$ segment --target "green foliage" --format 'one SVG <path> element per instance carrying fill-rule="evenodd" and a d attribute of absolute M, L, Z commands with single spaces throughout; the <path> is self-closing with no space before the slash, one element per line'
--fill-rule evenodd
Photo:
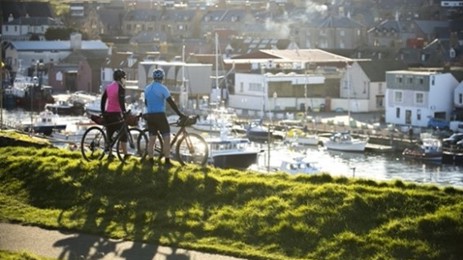
<path fill-rule="evenodd" d="M 149 242 L 233 255 L 253 259 L 457 259 L 463 252 L 459 245 L 463 244 L 463 192 L 457 189 L 409 184 L 400 181 L 386 182 L 330 176 L 326 174 L 302 176 L 292 176 L 280 173 L 269 175 L 249 171 L 225 170 L 195 166 L 175 167 L 168 170 L 147 166 L 134 159 L 123 165 L 116 161 L 84 162 L 79 153 L 49 148 L 0 147 L 0 220 L 16 221 L 43 226 L 65 228 L 118 238 Z"/>
<path fill-rule="evenodd" d="M 71 28 L 48 28 L 44 35 L 46 39 L 46 40 L 50 41 L 57 40 L 69 40 L 70 38 L 71 33 L 75 32 L 75 30 Z"/>
<path fill-rule="evenodd" d="M 26 252 L 14 252 L 4 251 L 0 250 L 0 259 L 7 260 L 42 260 L 51 259 L 37 256 Z"/>

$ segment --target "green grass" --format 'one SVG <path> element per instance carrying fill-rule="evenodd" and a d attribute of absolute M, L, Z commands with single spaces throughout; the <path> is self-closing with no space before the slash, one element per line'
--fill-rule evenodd
<path fill-rule="evenodd" d="M 51 258 L 46 258 L 42 257 L 32 254 L 25 252 L 12 252 L 0 250 L 0 259 L 5 260 L 51 260 Z"/>
<path fill-rule="evenodd" d="M 410 184 L 399 181 L 386 182 L 330 176 L 326 174 L 292 176 L 284 174 L 267 175 L 249 171 L 224 170 L 194 166 L 176 167 L 166 170 L 148 167 L 133 159 L 128 164 L 121 164 L 116 160 L 110 163 L 106 161 L 89 163 L 82 160 L 78 152 L 47 148 L 3 147 L 0 151 L 0 220 L 91 233 L 111 237 L 180 247 L 253 259 L 458 259 L 463 253 L 463 191 L 449 187 L 444 189 L 433 186 Z"/>

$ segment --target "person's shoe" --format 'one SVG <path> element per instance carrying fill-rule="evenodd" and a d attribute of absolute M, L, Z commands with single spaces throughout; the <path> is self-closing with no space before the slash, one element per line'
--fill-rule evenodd
<path fill-rule="evenodd" d="M 154 158 L 150 158 L 146 160 L 145 159 L 145 163 L 152 166 L 153 164 L 154 166 Z"/>
<path fill-rule="evenodd" d="M 171 162 L 165 162 L 164 165 L 165 168 L 170 168 L 174 166 Z"/>

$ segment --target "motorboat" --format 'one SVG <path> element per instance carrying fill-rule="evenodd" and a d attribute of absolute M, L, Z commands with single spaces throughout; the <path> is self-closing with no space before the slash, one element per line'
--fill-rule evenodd
<path fill-rule="evenodd" d="M 269 140 L 283 140 L 285 135 L 284 132 L 276 130 L 269 129 L 269 128 L 260 124 L 251 124 L 251 125 L 247 127 L 246 134 L 247 138 L 252 141 L 259 142 L 265 142 Z"/>
<path fill-rule="evenodd" d="M 442 144 L 440 140 L 436 138 L 422 138 L 419 142 L 415 147 L 409 148 L 405 148 L 402 154 L 405 158 L 411 159 L 440 162 L 443 156 Z"/>
<path fill-rule="evenodd" d="M 337 132 L 330 136 L 327 140 L 323 142 L 323 144 L 328 150 L 332 150 L 350 152 L 364 152 L 367 144 L 368 143 L 368 139 L 360 139 L 352 137 L 352 135 L 348 132 Z"/>
<path fill-rule="evenodd" d="M 307 156 L 293 156 L 285 158 L 281 159 L 281 164 L 279 168 L 276 170 L 281 171 L 291 174 L 299 174 L 297 173 L 308 174 L 318 173 L 320 172 L 320 168 L 316 165 L 316 162 L 309 160 Z"/>
<path fill-rule="evenodd" d="M 84 105 L 80 103 L 74 103 L 68 100 L 61 100 L 57 99 L 55 103 L 49 103 L 45 105 L 45 109 L 51 111 L 56 114 L 61 115 L 82 115 L 84 112 Z"/>
<path fill-rule="evenodd" d="M 242 169 L 246 169 L 257 162 L 258 154 L 262 151 L 258 148 L 252 146 L 250 140 L 246 138 L 234 136 L 229 134 L 227 130 L 222 130 L 220 136 L 206 138 L 206 142 L 207 142 L 209 146 L 210 156 L 210 163 L 219 168 L 225 168 Z"/>
<path fill-rule="evenodd" d="M 224 107 L 220 107 L 218 108 L 206 110 L 196 123 L 196 124 L 192 125 L 193 128 L 199 131 L 206 132 L 220 133 L 223 128 L 230 128 L 233 126 L 233 122 L 237 117 L 236 113 L 232 110 L 228 109 Z"/>
<path fill-rule="evenodd" d="M 33 117 L 32 124 L 32 128 L 30 123 L 22 125 L 23 130 L 27 132 L 31 132 L 31 129 L 35 133 L 40 133 L 46 135 L 51 135 L 54 130 L 64 130 L 67 126 L 66 122 L 60 120 L 59 116 L 48 110 L 40 112 L 36 117 Z"/>
<path fill-rule="evenodd" d="M 286 134 L 285 141 L 291 143 L 291 144 L 304 145 L 317 145 L 320 143 L 320 139 L 318 135 L 316 134 L 305 132 L 303 130 L 296 128 L 294 128 L 289 130 Z"/>
<path fill-rule="evenodd" d="M 265 171 L 269 173 L 284 172 L 290 174 L 310 174 L 319 173 L 321 169 L 316 160 L 309 155 L 305 153 L 296 151 L 291 151 L 284 148 L 278 148 L 275 150 L 271 151 L 269 156 L 269 151 L 264 151 L 259 158 L 259 162 L 257 167 L 255 170 L 263 172 Z"/>

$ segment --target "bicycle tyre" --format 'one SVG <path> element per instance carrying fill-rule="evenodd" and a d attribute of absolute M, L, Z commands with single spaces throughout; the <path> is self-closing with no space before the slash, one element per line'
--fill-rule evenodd
<path fill-rule="evenodd" d="M 158 132 L 157 131 L 153 148 L 153 158 L 158 158 L 159 160 L 162 158 L 163 154 L 163 148 L 164 144 L 162 135 Z M 150 137 L 148 129 L 145 129 L 144 132 L 148 137 L 148 140 Z"/>
<path fill-rule="evenodd" d="M 101 160 L 105 155 L 105 147 L 107 143 L 107 139 L 106 135 L 103 130 L 103 129 L 97 126 L 94 126 L 87 129 L 83 135 L 81 141 L 81 152 L 84 159 L 88 161 Z"/>
<path fill-rule="evenodd" d="M 143 131 L 137 128 L 132 128 L 128 129 L 129 132 L 127 138 L 127 151 L 128 155 L 136 157 L 141 157 L 143 160 L 146 155 L 147 149 L 147 145 L 148 139 L 146 135 L 145 135 Z M 116 153 L 118 157 L 121 162 L 124 162 L 126 158 L 123 157 L 125 156 L 121 148 L 121 142 L 120 137 L 119 137 L 116 143 Z"/>
<path fill-rule="evenodd" d="M 194 133 L 187 133 L 181 137 L 178 141 L 176 148 L 176 159 L 181 163 L 179 164 L 184 165 L 188 163 L 192 163 L 197 164 L 203 166 L 207 164 L 209 154 L 209 150 L 208 145 L 204 138 L 198 134 Z"/>

